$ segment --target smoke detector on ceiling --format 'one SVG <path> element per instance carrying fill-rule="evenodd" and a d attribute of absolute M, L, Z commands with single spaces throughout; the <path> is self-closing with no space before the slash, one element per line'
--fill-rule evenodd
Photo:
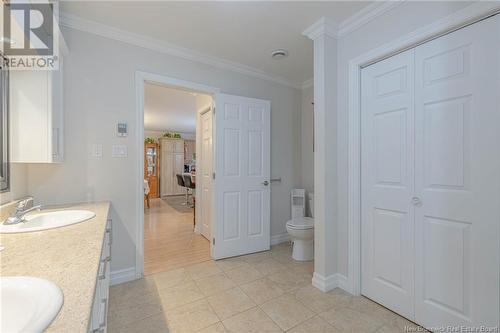
<path fill-rule="evenodd" d="M 282 59 L 288 56 L 288 51 L 284 49 L 279 49 L 272 51 L 271 55 L 273 59 Z"/>

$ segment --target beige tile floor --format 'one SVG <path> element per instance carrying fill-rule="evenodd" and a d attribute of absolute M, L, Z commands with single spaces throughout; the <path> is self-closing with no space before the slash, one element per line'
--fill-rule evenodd
<path fill-rule="evenodd" d="M 108 320 L 108 332 L 234 332 L 238 333 L 253 332 L 329 332 L 333 333 L 340 332 L 405 332 L 405 328 L 418 329 L 416 325 L 364 297 L 354 297 L 338 289 L 327 293 L 323 293 L 311 285 L 313 262 L 295 262 L 291 257 L 291 247 L 287 244 L 280 244 L 269 251 L 215 262 L 209 261 L 170 271 L 151 275 L 143 279 L 111 287 Z"/>

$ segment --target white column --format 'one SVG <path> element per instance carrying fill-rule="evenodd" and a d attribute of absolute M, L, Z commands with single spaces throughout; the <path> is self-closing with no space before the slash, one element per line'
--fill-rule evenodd
<path fill-rule="evenodd" d="M 337 90 L 336 82 L 337 78 L 337 29 L 335 23 L 328 19 L 322 18 L 302 33 L 314 41 L 314 125 L 315 135 L 314 172 L 314 199 L 315 225 L 314 248 L 315 252 L 314 259 L 314 273 L 312 284 L 319 289 L 325 292 L 337 287 L 337 282 L 335 276 L 336 240 L 335 232 L 336 228 L 337 198 Z"/>

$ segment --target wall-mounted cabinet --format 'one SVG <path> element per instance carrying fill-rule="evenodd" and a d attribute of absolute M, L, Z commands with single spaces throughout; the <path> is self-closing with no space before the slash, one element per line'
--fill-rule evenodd
<path fill-rule="evenodd" d="M 62 96 L 62 81 L 63 65 L 61 60 L 59 70 L 49 71 L 11 71 L 10 80 L 10 124 L 11 136 L 10 140 L 11 162 L 16 163 L 52 163 L 63 162 L 63 119 Z"/>
<path fill-rule="evenodd" d="M 58 70 L 9 70 L 10 82 L 9 96 L 10 112 L 10 147 L 11 163 L 55 163 L 62 162 L 64 157 L 63 146 L 63 140 L 64 136 L 63 129 L 63 57 L 69 53 L 61 32 L 57 25 L 54 30 L 58 35 Z"/>

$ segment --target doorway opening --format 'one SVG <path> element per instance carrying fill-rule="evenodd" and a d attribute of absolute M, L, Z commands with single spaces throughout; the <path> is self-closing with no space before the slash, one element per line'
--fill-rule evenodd
<path fill-rule="evenodd" d="M 158 163 L 158 196 L 163 197 L 161 188 L 173 191 L 164 193 L 164 197 L 176 197 L 182 203 L 193 206 L 193 215 L 185 218 L 188 222 L 192 218 L 187 234 L 202 240 L 208 250 L 201 252 L 209 256 L 195 256 L 187 257 L 200 262 L 211 259 L 215 260 L 269 250 L 270 246 L 270 141 L 271 101 L 220 93 L 219 89 L 204 85 L 155 74 L 136 71 L 137 120 L 137 203 L 139 208 L 137 212 L 136 249 L 136 278 L 144 277 L 146 263 L 148 267 L 153 248 L 159 259 L 155 262 L 165 262 L 154 269 L 146 269 L 146 275 L 192 264 L 187 259 L 161 248 L 161 245 L 177 242 L 176 236 L 170 241 L 157 237 L 155 246 L 144 243 L 153 240 L 151 232 L 158 234 L 159 223 L 145 221 L 144 211 L 152 208 L 150 193 L 150 171 L 153 175 L 155 170 L 146 164 L 148 157 L 145 148 L 145 128 L 146 88 L 150 85 L 177 90 L 195 97 L 207 95 L 206 103 L 199 103 L 196 109 L 195 132 L 195 169 L 194 178 L 190 163 L 185 164 L 187 172 L 177 168 L 176 159 L 183 160 L 174 154 L 180 154 L 183 138 L 179 130 L 167 130 L 166 138 L 147 140 L 152 143 L 159 142 L 155 152 L 150 152 L 152 163 Z M 166 153 L 172 153 L 172 158 L 164 162 L 173 171 L 165 176 L 174 179 L 162 185 L 162 153 L 161 140 L 174 141 L 166 146 Z M 155 203 L 168 205 L 173 209 L 174 204 L 157 197 Z M 185 185 L 190 181 L 196 184 L 191 188 Z M 176 193 L 177 186 L 183 187 L 183 192 Z M 181 186 L 181 176 L 185 183 Z M 144 233 L 147 227 L 149 234 Z"/>
<path fill-rule="evenodd" d="M 211 212 L 213 149 L 212 142 L 212 95 L 197 90 L 182 88 L 155 81 L 144 81 L 144 88 L 144 204 L 144 275 L 173 270 L 206 261 L 211 259 L 210 241 L 211 235 Z"/>

